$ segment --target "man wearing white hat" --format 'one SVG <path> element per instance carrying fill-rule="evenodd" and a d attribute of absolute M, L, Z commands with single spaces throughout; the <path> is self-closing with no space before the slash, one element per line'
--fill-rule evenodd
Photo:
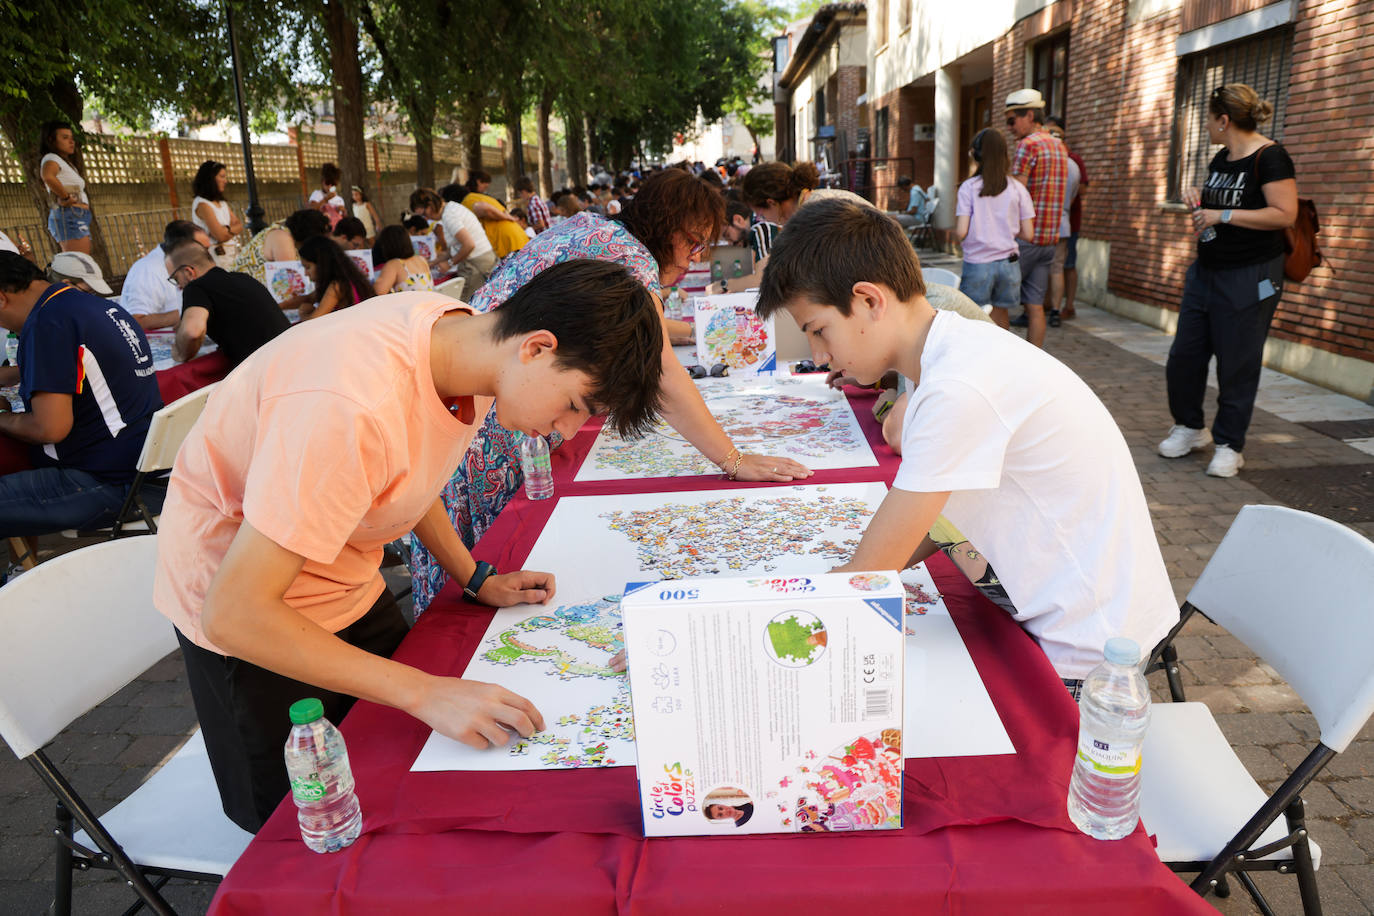
<path fill-rule="evenodd" d="M 1010 172 L 1029 191 L 1035 211 L 1033 240 L 1018 242 L 1022 282 L 1021 298 L 1028 320 L 1028 342 L 1042 347 L 1046 329 L 1045 304 L 1051 266 L 1059 239 L 1060 219 L 1066 196 L 1068 176 L 1068 159 L 1064 145 L 1042 130 L 1045 102 L 1040 92 L 1034 89 L 1021 89 L 1010 94 L 1006 101 L 1006 125 L 1018 140 Z"/>
<path fill-rule="evenodd" d="M 85 292 L 93 293 L 102 296 L 112 296 L 113 292 L 103 277 L 101 269 L 92 257 L 88 254 L 76 251 L 63 251 L 55 255 L 49 265 L 48 278 L 55 282 L 66 282 Z"/>

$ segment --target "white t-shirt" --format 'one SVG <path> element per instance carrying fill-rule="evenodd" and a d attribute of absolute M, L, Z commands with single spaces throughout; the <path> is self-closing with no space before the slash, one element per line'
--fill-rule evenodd
<path fill-rule="evenodd" d="M 1131 454 L 1117 425 L 1101 401 L 1073 371 L 1039 349 L 989 323 L 967 321 L 950 312 L 937 312 L 922 353 L 921 374 L 904 418 L 901 464 L 893 486 L 911 492 L 952 492 L 943 513 L 987 559 L 1016 608 L 1015 618 L 1033 635 L 1063 678 L 1081 678 L 1102 661 L 1105 642 L 1116 635 L 1130 637 L 1148 654 L 1178 619 L 1178 610 Z"/>
<path fill-rule="evenodd" d="M 466 229 L 475 246 L 468 258 L 495 252 L 479 219 L 471 210 L 459 203 L 447 200 L 441 213 L 441 221 L 443 225 L 445 237 L 451 251 L 456 252 L 462 246 L 458 239 L 458 231 Z"/>
<path fill-rule="evenodd" d="M 168 273 L 165 263 L 165 256 L 160 247 L 156 247 L 135 261 L 128 271 L 121 292 L 120 305 L 132 315 L 156 314 L 181 309 L 182 292 L 167 281 Z"/>
<path fill-rule="evenodd" d="M 41 158 L 40 165 L 40 176 L 50 161 L 57 163 L 57 181 L 70 190 L 74 189 L 80 201 L 84 203 L 89 203 L 85 190 L 85 180 L 65 159 L 53 153 L 48 153 Z"/>
<path fill-rule="evenodd" d="M 0 251 L 7 251 L 17 254 L 21 253 L 15 243 L 2 231 L 0 231 Z"/>
<path fill-rule="evenodd" d="M 337 208 L 342 213 L 345 208 L 345 202 L 343 198 L 336 193 L 331 193 L 331 196 L 327 202 L 329 206 Z M 325 200 L 324 191 L 318 188 L 310 194 L 309 201 L 312 203 L 318 203 Z"/>
<path fill-rule="evenodd" d="M 1065 193 L 1060 225 L 1060 239 L 1068 239 L 1072 233 L 1070 218 L 1070 211 L 1072 203 L 1078 192 L 1081 181 L 1081 172 L 1077 164 L 1070 158 L 1066 157 L 1067 165 Z"/>

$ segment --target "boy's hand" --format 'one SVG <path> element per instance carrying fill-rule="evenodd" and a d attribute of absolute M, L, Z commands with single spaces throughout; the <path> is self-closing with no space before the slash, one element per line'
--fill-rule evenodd
<path fill-rule="evenodd" d="M 480 600 L 487 605 L 500 608 L 521 604 L 542 604 L 551 599 L 555 592 L 555 577 L 552 573 L 524 570 L 489 576 L 481 585 L 477 593 Z"/>
<path fill-rule="evenodd" d="M 412 714 L 441 734 L 477 749 L 506 745 L 510 737 L 509 729 L 527 737 L 545 728 L 542 716 L 530 701 L 498 685 L 464 679 L 436 677 L 431 679 Z"/>
<path fill-rule="evenodd" d="M 814 472 L 794 460 L 772 456 L 746 453 L 742 455 L 740 463 L 735 479 L 742 481 L 763 481 L 772 482 L 802 479 L 812 476 Z"/>

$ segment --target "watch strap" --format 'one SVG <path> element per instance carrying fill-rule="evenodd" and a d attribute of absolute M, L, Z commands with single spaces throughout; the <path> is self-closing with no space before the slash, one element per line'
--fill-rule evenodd
<path fill-rule="evenodd" d="M 477 561 L 475 571 L 463 589 L 464 596 L 470 601 L 474 602 L 478 601 L 477 593 L 486 579 L 497 572 L 496 568 L 491 564 L 484 561 Z"/>

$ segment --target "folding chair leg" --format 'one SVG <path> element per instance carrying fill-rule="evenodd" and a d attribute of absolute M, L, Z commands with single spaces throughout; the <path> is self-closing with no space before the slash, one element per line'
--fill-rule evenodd
<path fill-rule="evenodd" d="M 1236 871 L 1236 877 L 1241 882 L 1260 911 L 1262 916 L 1276 916 L 1270 905 L 1249 874 L 1243 871 Z"/>
<path fill-rule="evenodd" d="M 1286 813 L 1290 831 L 1302 831 L 1301 839 L 1293 846 L 1293 862 L 1305 916 L 1321 916 L 1322 911 L 1311 850 L 1305 824 L 1305 806 L 1300 796 L 1287 807 Z"/>
<path fill-rule="evenodd" d="M 56 847 L 54 916 L 71 916 L 73 879 L 73 857 L 71 848 L 63 842 L 63 838 L 70 840 L 73 835 L 73 818 L 69 810 L 59 801 L 56 806 Z"/>
<path fill-rule="evenodd" d="M 129 858 L 63 776 L 51 763 L 42 751 L 37 751 L 26 759 L 57 798 L 88 834 L 95 845 L 138 897 L 145 902 L 150 911 L 160 916 L 176 916 L 175 912 L 149 881 L 147 877 Z"/>
<path fill-rule="evenodd" d="M 1178 655 L 1174 646 L 1171 642 L 1162 650 L 1161 660 L 1170 692 L 1172 702 L 1186 702 L 1186 695 L 1181 680 Z"/>
<path fill-rule="evenodd" d="M 29 537 L 10 537 L 8 541 L 16 562 L 20 564 L 26 570 L 34 568 L 36 564 L 36 539 Z"/>

